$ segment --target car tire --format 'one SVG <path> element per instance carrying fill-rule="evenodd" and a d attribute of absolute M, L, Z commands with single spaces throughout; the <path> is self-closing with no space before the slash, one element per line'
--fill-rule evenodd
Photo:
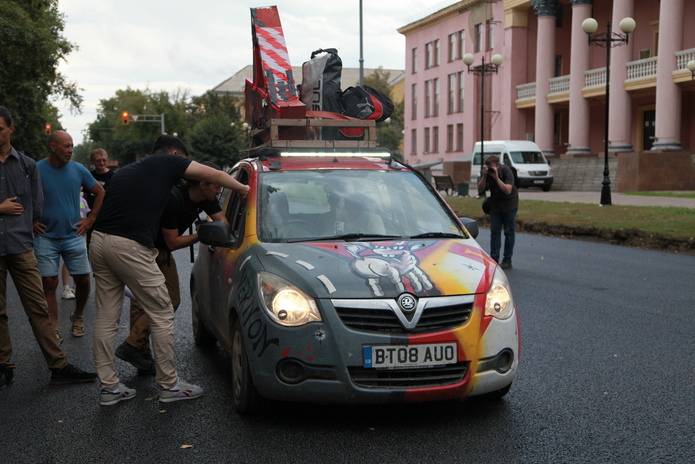
<path fill-rule="evenodd" d="M 200 347 L 210 347 L 216 344 L 216 337 L 210 333 L 205 326 L 200 313 L 200 305 L 198 299 L 198 291 L 193 281 L 191 284 L 191 300 L 192 330 L 195 344 Z"/>
<path fill-rule="evenodd" d="M 267 409 L 270 403 L 269 400 L 264 397 L 256 390 L 249 365 L 245 342 L 240 320 L 236 317 L 232 337 L 232 348 L 231 352 L 232 360 L 232 368 L 233 398 L 235 408 L 241 414 L 249 414 L 261 412 Z"/>
<path fill-rule="evenodd" d="M 547 192 L 551 190 L 551 186 L 549 185 L 545 185 L 547 186 L 543 186 L 542 189 L 545 192 Z"/>

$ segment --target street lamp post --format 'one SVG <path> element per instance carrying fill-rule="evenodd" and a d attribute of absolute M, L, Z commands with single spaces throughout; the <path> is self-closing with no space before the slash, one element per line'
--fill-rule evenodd
<path fill-rule="evenodd" d="M 607 21 L 606 33 L 596 33 L 598 26 L 598 22 L 592 18 L 585 19 L 582 23 L 582 29 L 588 36 L 589 45 L 593 44 L 600 47 L 606 48 L 606 71 L 605 94 L 606 101 L 605 108 L 605 117 L 604 158 L 604 165 L 601 196 L 600 203 L 601 206 L 612 204 L 610 186 L 609 167 L 608 162 L 609 140 L 609 119 L 610 89 L 610 66 L 611 48 L 629 43 L 629 34 L 634 31 L 636 24 L 634 19 L 628 17 L 621 20 L 619 26 L 622 33 L 613 33 L 611 30 L 611 22 Z"/>
<path fill-rule="evenodd" d="M 463 60 L 467 67 L 468 73 L 472 73 L 480 76 L 481 85 L 480 86 L 481 90 L 480 97 L 481 104 L 480 113 L 480 132 L 481 154 L 481 169 L 484 161 L 485 115 L 485 94 L 484 89 L 485 75 L 488 73 L 496 74 L 503 60 L 502 56 L 498 54 L 493 55 L 491 58 L 491 62 L 486 64 L 484 55 L 482 58 L 482 63 L 477 66 L 471 67 L 474 61 L 474 57 L 473 54 L 468 53 L 464 55 Z"/>

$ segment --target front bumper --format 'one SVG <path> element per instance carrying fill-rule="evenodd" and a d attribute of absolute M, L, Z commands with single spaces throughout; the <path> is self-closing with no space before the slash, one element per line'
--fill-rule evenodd
<path fill-rule="evenodd" d="M 247 341 L 251 371 L 259 393 L 268 398 L 286 401 L 362 404 L 412 402 L 451 399 L 493 392 L 510 384 L 517 373 L 519 360 L 519 333 L 516 312 L 505 321 L 481 316 L 480 302 L 485 300 L 478 295 L 465 323 L 452 329 L 413 335 L 393 332 L 383 333 L 363 329 L 355 330 L 338 313 L 330 300 L 319 300 L 325 320 L 296 328 L 281 327 L 269 321 L 265 322 L 265 341 L 277 341 L 271 344 L 266 343 L 261 355 L 257 344 Z M 457 342 L 457 363 L 444 366 L 400 369 L 378 369 L 362 367 L 363 347 L 369 345 L 403 345 L 445 343 Z"/>

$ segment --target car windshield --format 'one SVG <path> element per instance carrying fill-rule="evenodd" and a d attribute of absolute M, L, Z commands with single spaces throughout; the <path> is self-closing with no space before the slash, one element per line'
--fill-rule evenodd
<path fill-rule="evenodd" d="M 262 242 L 287 242 L 307 240 L 385 240 L 425 236 L 434 237 L 467 236 L 458 223 L 443 207 L 437 198 L 414 172 L 403 171 L 360 170 L 304 170 L 300 171 L 281 171 L 261 173 L 259 180 L 259 206 L 258 235 Z"/>
<path fill-rule="evenodd" d="M 541 152 L 533 151 L 510 151 L 510 155 L 514 163 L 519 164 L 545 164 L 546 162 Z"/>

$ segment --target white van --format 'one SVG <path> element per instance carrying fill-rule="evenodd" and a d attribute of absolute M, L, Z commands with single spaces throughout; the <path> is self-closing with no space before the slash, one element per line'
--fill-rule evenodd
<path fill-rule="evenodd" d="M 554 180 L 549 163 L 538 146 L 534 142 L 523 140 L 503 140 L 499 141 L 485 141 L 483 146 L 485 158 L 493 154 L 499 156 L 501 163 L 510 167 L 515 174 L 517 187 L 540 187 L 544 191 L 549 191 Z M 471 185 L 476 185 L 482 168 L 482 159 L 480 142 L 476 141 L 472 158 L 471 173 Z"/>

